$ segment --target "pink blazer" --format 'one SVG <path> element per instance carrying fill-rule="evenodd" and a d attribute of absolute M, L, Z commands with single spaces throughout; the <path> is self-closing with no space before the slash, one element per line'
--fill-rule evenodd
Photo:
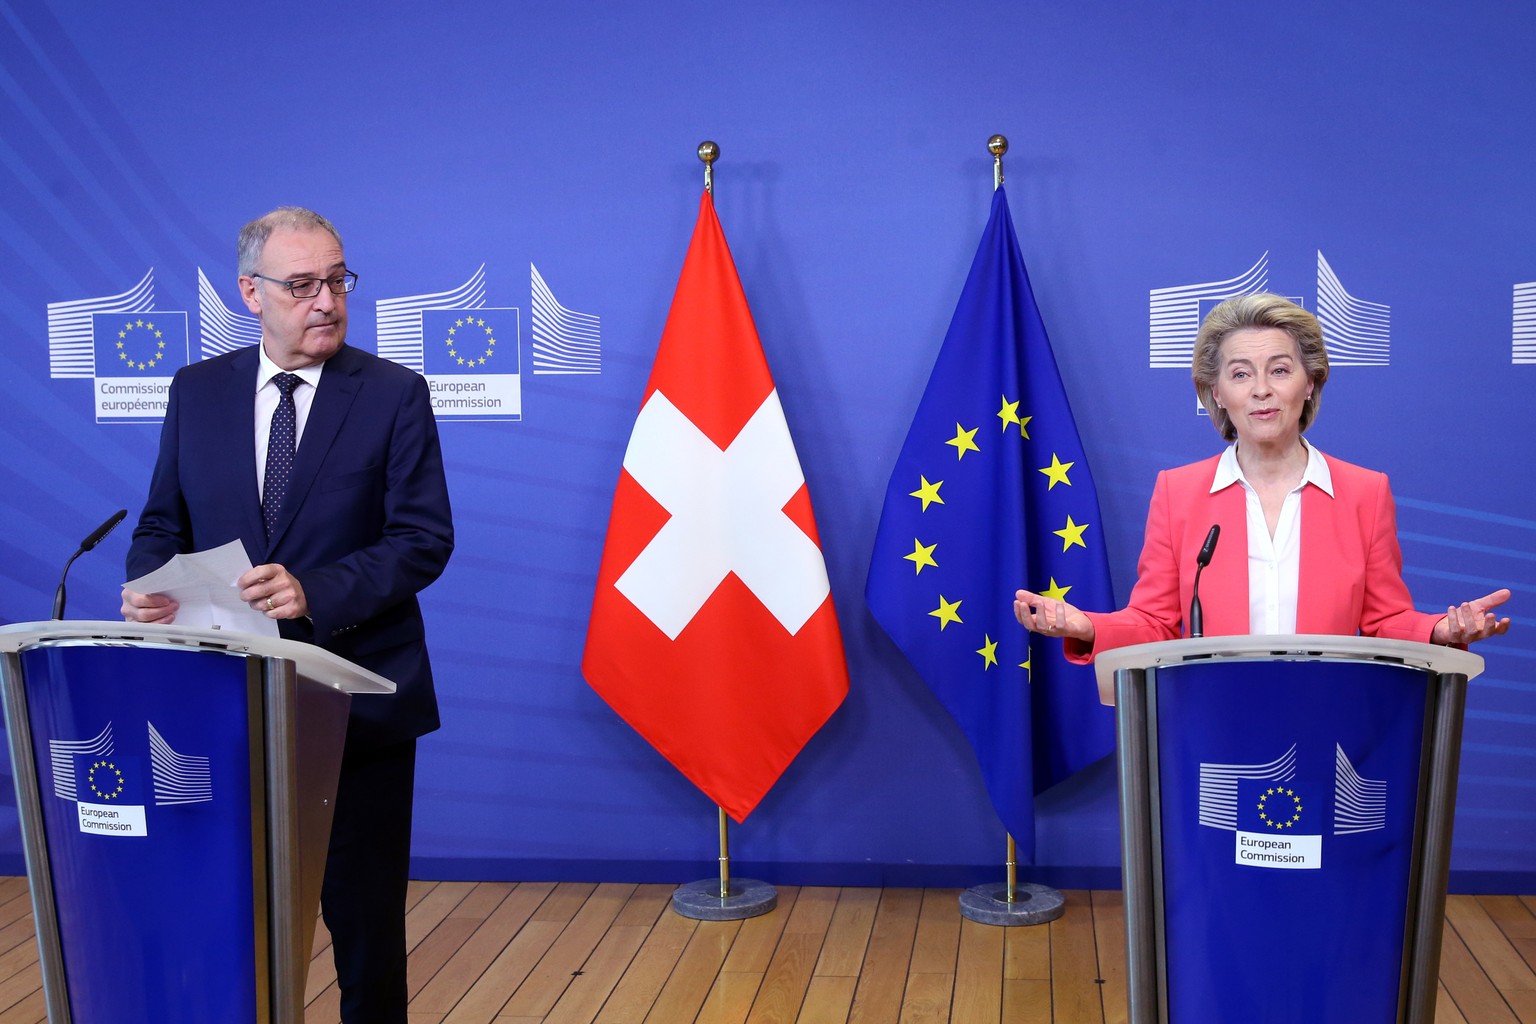
<path fill-rule="evenodd" d="M 1217 552 L 1202 576 L 1200 588 L 1205 636 L 1249 634 L 1248 548 L 1245 491 L 1237 484 L 1210 494 L 1219 456 L 1159 474 L 1152 497 L 1135 586 L 1127 608 L 1111 613 L 1086 612 L 1097 632 L 1093 645 L 1066 641 L 1068 660 L 1085 664 L 1103 650 L 1182 636 L 1193 589 L 1196 556 L 1212 524 L 1222 526 Z M 1386 475 L 1325 456 L 1333 479 L 1334 496 L 1311 484 L 1302 491 L 1299 595 L 1296 631 L 1301 634 L 1362 635 L 1427 642 L 1440 615 L 1416 612 L 1401 576 L 1402 560 L 1396 533 L 1395 510 Z"/>

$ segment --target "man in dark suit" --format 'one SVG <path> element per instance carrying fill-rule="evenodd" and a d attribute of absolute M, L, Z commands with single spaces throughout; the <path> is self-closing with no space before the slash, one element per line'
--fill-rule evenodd
<path fill-rule="evenodd" d="M 332 937 L 345 1024 L 406 1021 L 405 909 L 416 738 L 439 727 L 418 593 L 441 575 L 453 548 L 453 529 L 439 443 L 427 386 L 420 374 L 345 345 L 348 294 L 355 285 L 334 226 L 312 211 L 285 206 L 245 226 L 239 240 L 239 283 L 244 301 L 262 324 L 262 343 L 183 368 L 173 382 L 150 490 L 126 562 L 130 579 L 154 570 L 174 555 L 242 540 L 254 567 L 237 581 L 243 601 L 277 621 L 282 636 L 319 645 L 395 682 L 397 694 L 353 701 L 322 896 L 323 915 Z M 129 622 L 172 622 L 178 607 L 166 597 L 124 590 L 122 611 Z"/>

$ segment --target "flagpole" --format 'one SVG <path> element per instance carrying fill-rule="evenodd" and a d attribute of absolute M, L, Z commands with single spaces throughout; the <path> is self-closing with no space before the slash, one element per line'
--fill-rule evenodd
<path fill-rule="evenodd" d="M 719 876 L 681 885 L 672 894 L 672 907 L 674 912 L 686 918 L 710 921 L 740 920 L 763 915 L 776 908 L 778 891 L 770 883 L 749 879 L 732 879 L 730 874 L 728 844 L 728 818 L 724 808 L 717 805 L 719 845 Z"/>
<path fill-rule="evenodd" d="M 730 875 L 728 841 L 728 820 L 726 812 L 723 807 L 717 806 L 718 816 L 719 844 L 719 897 L 724 900 L 730 897 Z"/>
<path fill-rule="evenodd" d="M 1006 835 L 1005 880 L 1002 884 L 989 883 L 967 889 L 960 897 L 961 916 L 978 923 L 1005 926 L 1042 924 L 1059 918 L 1065 913 L 1064 897 L 1059 890 L 1034 883 L 1019 884 L 1017 878 L 1017 847 L 1015 837 L 1009 831 Z M 987 140 L 987 148 L 993 157 L 994 192 L 1002 188 L 1004 180 L 1002 158 L 1008 149 L 1008 140 L 1002 134 L 995 134 Z"/>
<path fill-rule="evenodd" d="M 720 155 L 720 149 L 717 143 L 713 141 L 707 140 L 700 143 L 697 149 L 698 158 L 705 164 L 704 181 L 704 190 L 713 196 L 713 165 Z"/>
<path fill-rule="evenodd" d="M 1062 917 L 1066 911 L 1063 893 L 1053 887 L 1031 882 L 1020 883 L 1017 879 L 1016 842 L 1012 834 L 1007 834 L 1006 880 L 971 887 L 961 894 L 959 901 L 962 916 L 977 923 L 1009 927 L 1013 926 L 1042 924 Z"/>
<path fill-rule="evenodd" d="M 1007 887 L 1006 900 L 1010 905 L 1016 902 L 1017 890 L 1017 848 L 1014 836 L 1009 832 L 1007 836 L 1007 849 L 1005 866 L 1006 870 L 1006 883 Z"/>
<path fill-rule="evenodd" d="M 730 874 L 727 813 L 723 806 L 717 805 L 719 852 L 719 880 L 708 879 L 682 885 L 672 893 L 672 906 L 675 913 L 691 919 L 714 921 L 747 919 L 765 914 L 775 909 L 777 902 L 776 888 L 767 882 L 740 878 L 733 883 Z M 705 164 L 704 185 L 706 193 L 713 197 L 713 166 L 720 154 L 720 146 L 715 142 L 707 139 L 699 144 L 696 151 L 699 160 Z"/>

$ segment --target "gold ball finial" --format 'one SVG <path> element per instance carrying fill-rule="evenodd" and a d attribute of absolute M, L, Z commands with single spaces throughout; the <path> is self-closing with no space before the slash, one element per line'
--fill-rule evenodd
<path fill-rule="evenodd" d="M 987 146 L 989 152 L 995 157 L 999 158 L 1007 152 L 1008 148 L 1008 141 L 1006 137 L 1000 134 L 995 134 L 988 139 Z"/>
<path fill-rule="evenodd" d="M 707 165 L 712 165 L 715 160 L 717 160 L 720 154 L 720 147 L 716 142 L 707 140 L 700 143 L 697 149 L 698 158 Z"/>

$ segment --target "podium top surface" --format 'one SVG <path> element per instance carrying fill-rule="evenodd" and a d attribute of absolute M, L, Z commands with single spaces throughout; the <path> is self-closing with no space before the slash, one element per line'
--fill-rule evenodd
<path fill-rule="evenodd" d="M 170 625 L 129 623 L 109 620 L 53 620 L 0 625 L 0 652 L 11 653 L 33 646 L 69 644 L 179 647 L 292 660 L 300 676 L 352 694 L 395 692 L 395 684 L 381 676 L 312 644 L 235 632 Z"/>
<path fill-rule="evenodd" d="M 1114 705 L 1114 674 L 1121 669 L 1154 668 L 1192 661 L 1241 660 L 1352 660 L 1397 664 L 1441 674 L 1461 674 L 1470 679 L 1482 672 L 1485 660 L 1470 651 L 1418 642 L 1356 636 L 1276 634 L 1189 638 L 1129 646 L 1110 650 L 1098 656 L 1094 662 L 1101 704 Z"/>

